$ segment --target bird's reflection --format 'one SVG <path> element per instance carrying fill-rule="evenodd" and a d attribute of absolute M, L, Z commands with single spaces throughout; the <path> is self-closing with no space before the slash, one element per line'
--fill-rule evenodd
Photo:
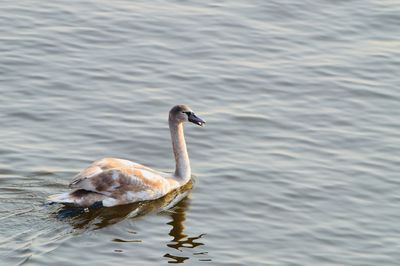
<path fill-rule="evenodd" d="M 173 209 L 170 215 L 172 220 L 166 224 L 173 226 L 169 233 L 172 239 L 167 245 L 169 247 L 176 250 L 181 251 L 182 248 L 195 248 L 204 244 L 200 242 L 194 242 L 201 238 L 203 234 L 197 236 L 189 237 L 184 232 L 185 227 L 184 226 L 184 222 L 186 218 L 186 211 L 188 207 L 189 203 L 189 198 L 185 198 L 177 204 Z M 190 257 L 185 256 L 181 256 L 173 255 L 169 253 L 165 253 L 164 257 L 172 259 L 168 263 L 182 263 Z"/>
<path fill-rule="evenodd" d="M 186 198 L 190 192 L 193 186 L 193 182 L 189 181 L 186 185 L 175 190 L 169 193 L 160 199 L 149 201 L 140 202 L 112 207 L 104 208 L 105 207 L 98 208 L 94 207 L 90 208 L 74 208 L 69 206 L 65 206 L 55 212 L 58 219 L 66 221 L 70 223 L 74 229 L 82 229 L 97 230 L 116 223 L 127 218 L 139 217 L 147 214 L 160 212 L 171 209 L 178 204 L 181 200 Z"/>
<path fill-rule="evenodd" d="M 199 241 L 204 235 L 190 236 L 186 235 L 184 231 L 184 222 L 186 218 L 186 212 L 190 203 L 188 196 L 193 186 L 192 182 L 191 182 L 159 199 L 151 201 L 134 203 L 120 206 L 105 208 L 92 208 L 88 209 L 78 208 L 64 207 L 56 211 L 56 216 L 60 219 L 69 222 L 75 230 L 97 230 L 119 222 L 125 219 L 139 217 L 149 213 L 161 213 L 170 217 L 172 219 L 167 224 L 172 227 L 168 234 L 173 238 L 166 245 L 172 249 L 171 253 L 167 253 L 163 256 L 170 259 L 167 263 L 183 263 L 190 257 L 171 254 L 177 251 L 182 254 L 182 249 L 193 249 L 204 244 Z M 194 253 L 192 255 L 205 254 L 201 252 L 199 253 Z"/>

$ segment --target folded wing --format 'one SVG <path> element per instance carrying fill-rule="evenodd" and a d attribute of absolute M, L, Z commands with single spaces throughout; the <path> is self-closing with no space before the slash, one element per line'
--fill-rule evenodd
<path fill-rule="evenodd" d="M 125 160 L 112 158 L 105 158 L 95 162 L 78 174 L 70 184 L 70 187 L 76 189 L 82 189 L 95 192 L 112 197 L 117 199 L 130 201 L 134 198 L 143 200 L 150 199 L 163 195 L 165 191 L 168 191 L 169 185 L 168 181 L 155 171 L 142 165 Z"/>

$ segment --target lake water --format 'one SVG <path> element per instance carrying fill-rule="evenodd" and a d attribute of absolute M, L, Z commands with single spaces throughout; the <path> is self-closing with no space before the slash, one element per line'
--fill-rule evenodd
<path fill-rule="evenodd" d="M 0 265 L 166 265 L 171 262 L 192 265 L 268 265 L 279 266 L 312 265 L 328 266 L 337 265 L 398 265 L 400 256 L 400 0 L 309 1 L 278 0 L 186 1 L 108 1 L 100 0 L 66 1 L 3 0 L 0 6 Z M 193 173 L 194 184 L 155 202 L 136 204 L 107 209 L 96 209 L 69 216 L 58 206 L 44 205 L 47 195 L 66 191 L 72 177 L 94 160 L 107 156 L 129 159 L 160 170 L 173 171 L 174 165 L 167 121 L 168 111 L 174 104 L 189 104 L 196 113 L 207 121 L 206 128 L 186 125 L 185 130 Z"/>

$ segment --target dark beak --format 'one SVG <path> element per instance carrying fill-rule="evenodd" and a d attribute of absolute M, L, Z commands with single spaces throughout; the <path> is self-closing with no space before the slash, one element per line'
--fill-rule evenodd
<path fill-rule="evenodd" d="M 192 111 L 188 116 L 188 121 L 192 122 L 193 123 L 203 127 L 206 122 L 200 118 L 196 116 Z"/>

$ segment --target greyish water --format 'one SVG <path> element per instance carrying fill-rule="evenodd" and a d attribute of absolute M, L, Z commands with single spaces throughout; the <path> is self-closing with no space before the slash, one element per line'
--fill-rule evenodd
<path fill-rule="evenodd" d="M 184 1 L 131 1 L 3 0 L 0 6 L 0 265 L 166 265 L 171 262 L 192 265 L 386 265 L 399 265 L 400 255 L 400 0 L 308 1 L 282 0 Z M 205 129 L 188 124 L 185 129 L 194 177 L 193 188 L 187 187 L 155 202 L 135 204 L 108 209 L 95 209 L 76 215 L 67 215 L 70 210 L 44 204 L 48 195 L 65 191 L 71 178 L 92 161 L 107 156 L 130 159 L 160 170 L 173 171 L 174 166 L 166 113 L 177 103 L 188 103 L 207 123 Z"/>

